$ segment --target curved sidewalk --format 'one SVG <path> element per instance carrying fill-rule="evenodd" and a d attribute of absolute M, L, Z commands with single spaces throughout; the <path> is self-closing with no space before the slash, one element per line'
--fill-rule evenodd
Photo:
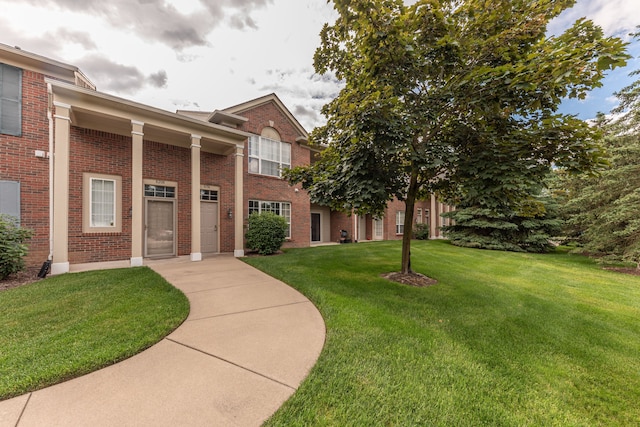
<path fill-rule="evenodd" d="M 192 263 L 184 258 L 146 262 L 149 266 L 186 294 L 191 304 L 190 314 L 185 322 L 162 341 L 134 357 L 90 374 L 38 391 L 0 402 L 0 426 L 22 427 L 43 426 L 258 426 L 277 410 L 295 391 L 316 361 L 324 344 L 325 325 L 317 309 L 303 295 L 284 284 L 230 256 L 222 255 Z"/>

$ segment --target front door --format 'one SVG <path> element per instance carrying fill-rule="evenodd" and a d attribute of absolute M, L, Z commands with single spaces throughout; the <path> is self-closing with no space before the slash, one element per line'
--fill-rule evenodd
<path fill-rule="evenodd" d="M 145 256 L 151 257 L 162 256 L 175 256 L 175 223 L 174 200 L 164 200 L 146 199 L 145 249 Z"/>
<path fill-rule="evenodd" d="M 383 221 L 382 219 L 374 219 L 373 222 L 373 240 L 383 240 L 384 234 L 383 235 L 384 230 Z"/>
<path fill-rule="evenodd" d="M 367 237 L 366 236 L 366 216 L 363 215 L 358 217 L 358 241 L 365 241 Z"/>
<path fill-rule="evenodd" d="M 319 242 L 322 240 L 321 237 L 321 214 L 317 213 L 311 213 L 311 241 L 314 242 Z"/>
<path fill-rule="evenodd" d="M 219 252 L 218 245 L 218 202 L 201 202 L 201 249 L 202 253 L 215 253 Z"/>

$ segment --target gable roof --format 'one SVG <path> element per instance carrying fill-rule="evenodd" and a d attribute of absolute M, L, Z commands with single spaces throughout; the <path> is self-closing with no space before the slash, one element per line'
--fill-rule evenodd
<path fill-rule="evenodd" d="M 12 47 L 6 44 L 0 43 L 0 62 L 20 68 L 36 72 L 83 87 L 96 91 L 96 87 L 78 67 L 51 59 L 40 55 L 25 51 L 18 47 Z"/>
<path fill-rule="evenodd" d="M 225 109 L 220 112 L 217 111 L 212 114 L 212 118 L 215 113 L 227 113 L 228 117 L 236 116 L 241 116 L 243 112 L 247 111 L 265 104 L 270 103 L 275 104 L 277 108 L 281 110 L 285 116 L 298 132 L 299 133 L 298 142 L 307 142 L 309 137 L 308 133 L 304 128 L 288 109 L 275 93 L 272 93 Z"/>

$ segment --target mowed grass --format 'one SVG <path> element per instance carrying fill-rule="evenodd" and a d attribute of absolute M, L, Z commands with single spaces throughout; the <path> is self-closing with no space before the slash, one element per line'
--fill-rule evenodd
<path fill-rule="evenodd" d="M 291 399 L 268 421 L 266 425 L 363 426 L 549 426 L 640 425 L 640 278 L 602 270 L 587 258 L 563 253 L 540 255 L 475 250 L 455 247 L 444 241 L 414 241 L 412 248 L 414 270 L 438 280 L 437 286 L 417 288 L 390 282 L 378 276 L 382 273 L 400 270 L 400 242 L 369 243 L 291 250 L 280 256 L 247 258 L 247 262 L 297 288 L 316 304 L 325 319 L 327 330 L 326 345 L 314 369 Z"/>
<path fill-rule="evenodd" d="M 183 322 L 189 311 L 188 299 L 156 273 L 145 267 L 87 272 L 61 275 L 0 293 L 0 400 L 31 391 L 87 373 L 129 357 L 157 342 Z"/>

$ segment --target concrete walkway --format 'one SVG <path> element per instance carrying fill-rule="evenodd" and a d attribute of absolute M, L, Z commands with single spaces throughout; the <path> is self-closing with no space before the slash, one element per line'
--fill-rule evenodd
<path fill-rule="evenodd" d="M 197 262 L 190 262 L 184 258 L 146 262 L 149 266 L 186 294 L 191 304 L 191 310 L 187 320 L 175 331 L 153 347 L 125 361 L 73 380 L 18 397 L 0 402 L 0 426 L 22 427 L 43 426 L 258 426 L 277 410 L 295 391 L 316 361 L 324 344 L 325 332 L 324 322 L 316 308 L 301 293 L 230 256 L 220 255 Z"/>

